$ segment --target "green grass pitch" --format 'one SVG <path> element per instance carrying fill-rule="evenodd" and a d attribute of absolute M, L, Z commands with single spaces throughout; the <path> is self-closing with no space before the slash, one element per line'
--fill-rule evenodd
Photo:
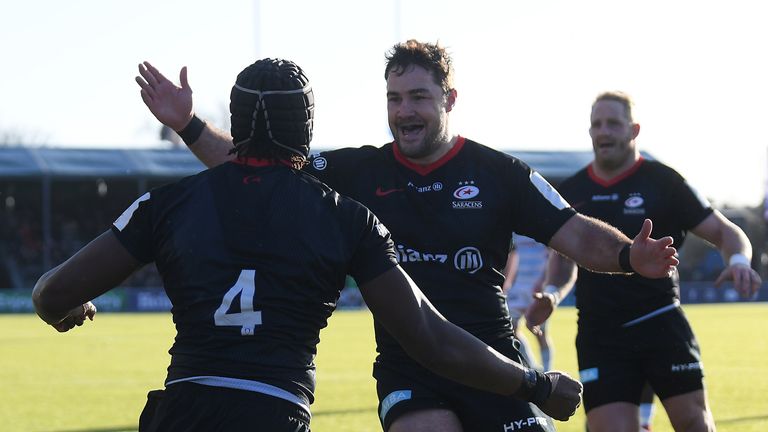
<path fill-rule="evenodd" d="M 174 332 L 169 314 L 113 314 L 97 315 L 95 321 L 66 334 L 59 334 L 32 315 L 0 315 L 0 429 L 5 431 L 88 432 L 136 431 L 137 420 L 148 390 L 161 387 L 169 358 L 167 354 Z M 728 305 L 689 305 L 685 307 L 702 347 L 708 393 L 719 431 L 755 432 L 768 430 L 768 404 L 764 395 L 768 389 L 768 341 L 762 331 L 767 321 L 768 304 L 757 303 Z M 332 317 L 328 328 L 323 331 L 318 356 L 318 387 L 313 412 L 312 429 L 316 432 L 353 432 L 378 431 L 375 391 L 371 374 L 374 346 L 371 317 L 367 311 L 339 311 Z M 554 366 L 575 376 L 577 372 L 573 342 L 575 334 L 575 309 L 563 308 L 556 313 L 550 325 L 556 348 Z M 558 424 L 558 431 L 583 432 L 584 414 L 580 411 L 571 421 Z M 654 432 L 672 431 L 660 405 L 654 425 Z"/>

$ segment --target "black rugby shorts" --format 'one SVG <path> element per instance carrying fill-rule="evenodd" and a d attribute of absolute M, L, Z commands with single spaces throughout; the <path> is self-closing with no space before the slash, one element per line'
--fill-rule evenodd
<path fill-rule="evenodd" d="M 459 418 L 465 432 L 534 431 L 555 431 L 553 420 L 534 405 L 515 398 L 481 391 L 451 381 L 431 372 L 409 359 L 398 361 L 383 361 L 379 358 L 374 365 L 373 374 L 377 382 L 377 391 L 379 399 L 378 414 L 383 428 L 386 432 L 395 420 L 404 414 L 427 409 L 445 409 L 453 411 Z M 518 343 L 511 338 L 498 341 L 490 346 L 510 358 L 527 365 L 518 349 Z"/>
<path fill-rule="evenodd" d="M 281 432 L 309 432 L 309 416 L 303 408 L 282 399 L 255 392 L 197 384 L 189 382 L 180 382 L 169 386 L 159 395 L 156 390 L 150 393 L 140 421 L 140 432 L 168 432 L 197 431 L 204 432 L 219 431 L 246 432 L 260 431 Z"/>
<path fill-rule="evenodd" d="M 646 382 L 650 383 L 656 395 L 661 399 L 703 389 L 703 372 L 700 349 L 693 332 L 680 307 L 626 328 L 588 328 L 580 325 L 576 341 L 580 380 L 584 385 L 584 407 L 587 412 L 593 408 L 613 402 L 626 402 L 639 405 L 642 388 Z"/>

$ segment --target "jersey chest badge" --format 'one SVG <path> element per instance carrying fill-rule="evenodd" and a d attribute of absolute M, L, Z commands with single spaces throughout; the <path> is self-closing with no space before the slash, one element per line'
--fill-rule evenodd
<path fill-rule="evenodd" d="M 626 215 L 645 215 L 646 212 L 644 207 L 645 201 L 640 193 L 630 193 L 628 198 L 624 202 L 624 206 L 623 213 Z"/>
<path fill-rule="evenodd" d="M 480 189 L 476 186 L 474 180 L 470 181 L 465 181 L 459 182 L 458 187 L 454 190 L 452 195 L 454 199 L 452 202 L 452 209 L 482 209 L 484 203 L 480 200 L 474 200 L 480 193 Z"/>

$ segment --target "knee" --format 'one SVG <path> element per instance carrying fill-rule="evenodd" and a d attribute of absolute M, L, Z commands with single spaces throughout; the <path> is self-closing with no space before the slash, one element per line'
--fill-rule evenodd
<path fill-rule="evenodd" d="M 706 408 L 701 410 L 690 410 L 689 412 L 670 417 L 671 422 L 675 431 L 706 432 L 715 432 L 715 426 L 712 414 Z"/>

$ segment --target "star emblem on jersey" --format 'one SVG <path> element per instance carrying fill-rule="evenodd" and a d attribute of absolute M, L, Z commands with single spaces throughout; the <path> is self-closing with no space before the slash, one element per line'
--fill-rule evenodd
<path fill-rule="evenodd" d="M 461 186 L 454 191 L 453 195 L 456 199 L 465 200 L 473 198 L 477 196 L 480 192 L 479 188 L 473 185 L 464 185 L 466 186 Z"/>

